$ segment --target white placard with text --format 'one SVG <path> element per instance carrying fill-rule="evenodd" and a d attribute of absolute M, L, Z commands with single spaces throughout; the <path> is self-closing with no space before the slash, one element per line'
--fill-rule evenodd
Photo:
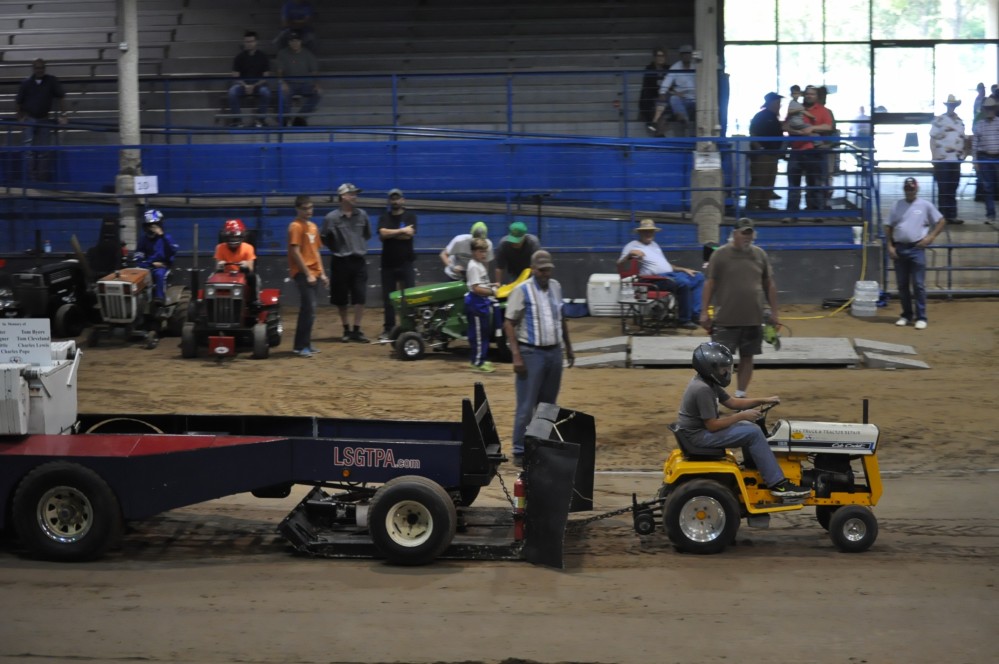
<path fill-rule="evenodd" d="M 51 332 L 49 319 L 0 319 L 0 364 L 7 363 L 46 366 L 52 364 Z"/>

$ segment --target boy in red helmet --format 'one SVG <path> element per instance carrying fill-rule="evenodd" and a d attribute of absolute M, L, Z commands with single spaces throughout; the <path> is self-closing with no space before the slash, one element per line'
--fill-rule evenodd
<path fill-rule="evenodd" d="M 245 241 L 246 235 L 245 225 L 238 219 L 230 219 L 225 222 L 221 235 L 223 241 L 217 245 L 214 256 L 217 263 L 216 268 L 218 272 L 226 272 L 237 273 L 244 270 L 247 275 L 247 286 L 249 290 L 249 302 L 255 302 L 257 291 L 256 277 L 254 270 L 256 256 L 254 248 L 251 244 Z"/>

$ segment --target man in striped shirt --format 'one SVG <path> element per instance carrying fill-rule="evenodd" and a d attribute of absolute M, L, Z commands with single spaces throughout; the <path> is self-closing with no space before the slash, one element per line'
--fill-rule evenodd
<path fill-rule="evenodd" d="M 531 257 L 531 278 L 513 290 L 508 297 L 504 325 L 504 330 L 512 356 L 517 404 L 513 433 L 514 465 L 522 466 L 525 432 L 538 403 L 556 403 L 560 388 L 563 365 L 563 343 L 570 368 L 574 363 L 574 355 L 566 322 L 562 315 L 562 292 L 559 282 L 550 278 L 554 267 L 550 252 L 538 250 Z"/>
<path fill-rule="evenodd" d="M 996 114 L 999 110 L 999 103 L 993 97 L 987 97 L 982 104 L 982 116 L 973 126 L 974 150 L 979 181 L 982 187 L 986 205 L 986 223 L 994 223 L 996 219 L 995 197 L 999 189 L 999 119 Z"/>

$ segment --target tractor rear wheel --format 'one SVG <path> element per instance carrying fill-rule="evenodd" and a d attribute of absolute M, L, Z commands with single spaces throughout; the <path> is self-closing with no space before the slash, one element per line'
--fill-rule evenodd
<path fill-rule="evenodd" d="M 740 513 L 738 501 L 730 489 L 717 481 L 705 479 L 695 479 L 682 484 L 670 493 L 665 506 L 663 524 L 669 538 L 680 551 L 702 554 L 710 554 L 722 552 L 735 537 L 740 523 Z"/>
<path fill-rule="evenodd" d="M 45 560 L 73 562 L 91 560 L 99 557 L 120 540 L 123 529 L 122 516 L 117 498 L 104 480 L 92 470 L 74 463 L 58 461 L 41 465 L 30 472 L 20 483 L 14 495 L 12 513 L 15 528 L 22 543 L 32 555 Z"/>
<path fill-rule="evenodd" d="M 176 302 L 166 325 L 166 333 L 171 336 L 181 336 L 184 324 L 189 320 L 189 311 L 191 300 L 191 296 L 189 291 L 185 290 Z"/>
<path fill-rule="evenodd" d="M 193 358 L 197 356 L 197 341 L 195 333 L 195 324 L 192 322 L 187 322 L 182 326 L 180 347 L 181 349 L 181 354 L 183 358 Z"/>
<path fill-rule="evenodd" d="M 402 476 L 391 480 L 378 489 L 371 500 L 368 513 L 368 525 L 371 537 L 376 549 L 387 561 L 394 564 L 412 566 L 430 563 L 445 551 L 450 544 L 456 531 L 457 515 L 454 503 L 449 495 L 439 484 L 422 476 Z"/>
<path fill-rule="evenodd" d="M 858 505 L 847 505 L 839 508 L 831 517 L 829 527 L 829 533 L 832 540 L 840 551 L 848 553 L 857 553 L 865 551 L 872 546 L 878 535 L 878 523 L 870 508 Z"/>
<path fill-rule="evenodd" d="M 421 359 L 425 353 L 425 343 L 422 336 L 418 332 L 409 331 L 401 334 L 395 341 L 394 346 L 400 358 L 405 361 L 412 361 Z"/>
<path fill-rule="evenodd" d="M 270 346 L 268 336 L 267 325 L 263 323 L 256 323 L 252 329 L 253 343 L 253 348 L 252 355 L 253 359 L 267 359 L 269 355 L 269 350 Z"/>
<path fill-rule="evenodd" d="M 81 334 L 86 325 L 86 321 L 82 311 L 75 304 L 63 304 L 56 311 L 53 322 L 53 330 L 54 336 L 61 338 L 75 338 Z"/>

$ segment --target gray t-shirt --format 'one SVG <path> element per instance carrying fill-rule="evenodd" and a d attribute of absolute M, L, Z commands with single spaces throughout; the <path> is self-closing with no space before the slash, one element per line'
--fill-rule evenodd
<path fill-rule="evenodd" d="M 369 219 L 365 211 L 355 207 L 350 217 L 345 216 L 342 210 L 338 209 L 331 212 L 326 215 L 321 233 L 322 241 L 335 257 L 365 256 L 367 252 L 367 242 L 371 237 L 371 232 Z"/>
<path fill-rule="evenodd" d="M 699 442 L 705 431 L 704 420 L 709 419 L 719 418 L 719 403 L 728 401 L 730 397 L 722 387 L 706 383 L 699 375 L 695 374 L 689 383 L 682 397 L 677 422 L 680 428 L 685 430 L 695 444 Z"/>

